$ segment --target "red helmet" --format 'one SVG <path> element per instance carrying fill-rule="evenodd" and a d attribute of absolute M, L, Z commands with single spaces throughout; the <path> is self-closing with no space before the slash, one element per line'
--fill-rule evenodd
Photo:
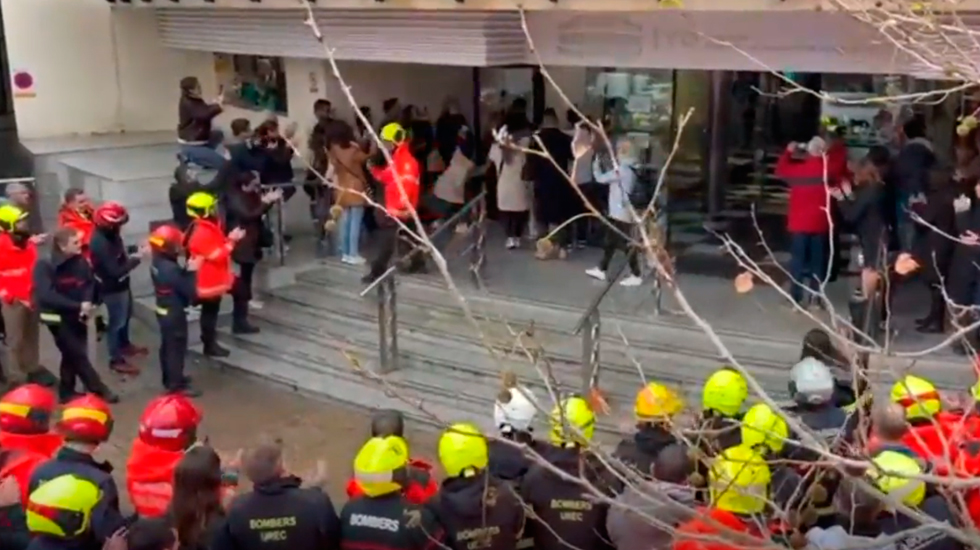
<path fill-rule="evenodd" d="M 49 432 L 51 416 L 56 406 L 57 401 L 53 392 L 45 387 L 35 384 L 25 384 L 14 389 L 4 395 L 0 400 L 0 431 L 19 434 L 42 434 Z"/>
<path fill-rule="evenodd" d="M 117 202 L 111 201 L 107 201 L 101 205 L 94 211 L 93 220 L 96 225 L 102 227 L 109 227 L 120 226 L 129 221 L 128 211 L 124 206 Z"/>
<path fill-rule="evenodd" d="M 180 394 L 165 394 L 150 401 L 140 418 L 139 433 L 140 440 L 147 444 L 161 449 L 173 451 L 183 451 L 192 445 L 196 440 L 196 430 L 202 419 L 202 415 L 200 411 L 190 399 Z"/>
<path fill-rule="evenodd" d="M 175 254 L 183 247 L 184 235 L 177 226 L 170 224 L 165 224 L 159 226 L 151 232 L 148 241 L 152 250 L 156 252 Z"/>
<path fill-rule="evenodd" d="M 58 429 L 64 436 L 66 440 L 95 444 L 103 443 L 109 438 L 113 427 L 113 420 L 109 406 L 104 400 L 93 394 L 85 394 L 66 403 L 62 411 L 60 420 L 57 425 Z"/>

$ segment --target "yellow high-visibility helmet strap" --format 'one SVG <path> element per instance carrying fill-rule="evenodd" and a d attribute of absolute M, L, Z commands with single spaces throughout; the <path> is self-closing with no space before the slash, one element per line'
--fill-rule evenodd
<path fill-rule="evenodd" d="M 206 192 L 195 192 L 188 197 L 186 204 L 187 213 L 192 217 L 208 217 L 213 215 L 217 209 L 217 200 L 215 196 Z"/>
<path fill-rule="evenodd" d="M 753 448 L 762 445 L 777 453 L 782 450 L 789 435 L 789 430 L 786 421 L 770 407 L 763 403 L 758 403 L 748 410 L 742 420 L 741 433 L 742 443 Z"/>
<path fill-rule="evenodd" d="M 12 204 L 5 204 L 0 207 L 0 229 L 7 231 L 12 231 L 18 222 L 30 216 L 28 212 Z"/>
<path fill-rule="evenodd" d="M 550 416 L 550 442 L 556 446 L 579 445 L 584 445 L 591 441 L 594 434 L 596 416 L 588 401 L 580 396 L 572 396 L 561 401 L 553 410 Z"/>
<path fill-rule="evenodd" d="M 382 140 L 398 144 L 402 142 L 407 138 L 407 134 L 403 126 L 396 122 L 391 122 L 382 127 L 380 134 Z"/>
<path fill-rule="evenodd" d="M 938 392 L 934 385 L 926 379 L 912 375 L 907 375 L 895 383 L 891 388 L 890 397 L 891 401 L 900 405 L 905 409 L 907 419 L 911 420 L 932 418 L 941 411 L 942 407 Z"/>
<path fill-rule="evenodd" d="M 724 368 L 712 374 L 706 381 L 702 394 L 702 404 L 704 409 L 713 411 L 729 417 L 737 416 L 748 396 L 747 380 L 738 372 L 728 368 Z"/>
<path fill-rule="evenodd" d="M 635 403 L 634 412 L 638 421 L 651 421 L 668 419 L 682 410 L 684 406 L 683 400 L 673 390 L 659 383 L 651 382 L 638 392 Z"/>
<path fill-rule="evenodd" d="M 709 471 L 709 493 L 713 506 L 733 513 L 746 514 L 760 513 L 765 509 L 771 480 L 771 471 L 762 456 L 748 446 L 741 445 L 726 449 L 711 463 Z"/>
<path fill-rule="evenodd" d="M 83 534 L 89 530 L 92 510 L 103 496 L 97 484 L 70 474 L 66 474 L 42 483 L 29 495 L 26 512 L 28 529 L 33 534 L 41 534 L 61 538 L 73 538 Z"/>
<path fill-rule="evenodd" d="M 477 427 L 468 423 L 459 423 L 451 426 L 442 434 L 439 441 L 438 450 L 440 462 L 449 477 L 470 476 L 487 467 L 489 460 L 489 452 L 487 440 Z"/>
<path fill-rule="evenodd" d="M 923 468 L 919 461 L 904 453 L 896 451 L 885 451 L 872 458 L 875 469 L 870 470 L 868 474 L 877 488 L 884 493 L 892 496 L 907 505 L 914 507 L 919 505 L 925 499 L 926 491 L 926 483 L 922 480 L 914 477 L 923 474 Z"/>
<path fill-rule="evenodd" d="M 370 438 L 362 447 L 354 459 L 354 476 L 364 493 L 369 496 L 378 496 L 398 491 L 402 487 L 398 474 L 400 470 L 404 470 L 408 463 L 408 446 L 403 438 L 396 436 Z"/>

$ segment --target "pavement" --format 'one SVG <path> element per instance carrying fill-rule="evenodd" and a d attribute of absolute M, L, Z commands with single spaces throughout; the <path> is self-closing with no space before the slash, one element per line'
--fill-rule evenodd
<path fill-rule="evenodd" d="M 239 450 L 274 436 L 283 441 L 287 467 L 301 477 L 314 473 L 318 459 L 328 461 L 330 476 L 328 490 L 338 506 L 345 502 L 344 487 L 351 472 L 352 459 L 369 432 L 369 413 L 312 398 L 252 379 L 238 372 L 225 372 L 208 364 L 206 360 L 190 361 L 188 371 L 203 394 L 197 402 L 204 412 L 204 421 L 199 435 L 206 438 L 224 456 L 231 457 Z M 122 401 L 113 407 L 115 426 L 111 439 L 98 450 L 98 456 L 113 463 L 119 489 L 125 493 L 125 464 L 129 448 L 137 432 L 139 417 L 147 402 L 160 393 L 159 368 L 156 353 L 159 344 L 155 328 L 134 320 L 132 340 L 153 350 L 149 356 L 137 362 L 144 369 L 139 376 L 124 380 L 106 369 L 105 346 L 100 343 L 97 369 L 111 387 L 120 394 Z M 408 436 L 414 454 L 431 459 L 435 457 L 435 434 L 409 429 Z M 60 357 L 49 334 L 45 330 L 42 334 L 41 358 L 44 365 L 55 367 Z M 129 501 L 123 496 L 124 507 L 128 509 Z"/>

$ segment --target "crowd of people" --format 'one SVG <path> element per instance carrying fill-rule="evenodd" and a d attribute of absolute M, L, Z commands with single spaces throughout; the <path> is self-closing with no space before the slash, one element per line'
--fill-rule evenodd
<path fill-rule="evenodd" d="M 926 379 L 908 374 L 893 385 L 888 403 L 873 405 L 859 373 L 842 372 L 825 335 L 811 334 L 789 376 L 790 403 L 751 402 L 748 382 L 737 370 L 723 366 L 704 382 L 700 411 L 690 411 L 681 396 L 665 385 L 649 381 L 637 393 L 634 409 L 636 430 L 607 453 L 596 437 L 599 419 L 590 400 L 577 395 L 561 396 L 553 409 L 508 373 L 492 410 L 495 433 L 485 433 L 469 422 L 452 423 L 439 435 L 436 464 L 413 455 L 399 410 L 381 410 L 373 413 L 370 433 L 352 461 L 346 503 L 338 507 L 325 491 L 325 468 L 305 482 L 284 467 L 281 441 L 259 442 L 233 458 L 219 456 L 198 434 L 204 412 L 183 393 L 167 393 L 150 401 L 142 415 L 124 469 L 130 514 L 109 465 L 92 456 L 113 432 L 113 413 L 104 398 L 88 393 L 58 406 L 55 392 L 38 384 L 23 384 L 0 397 L 0 543 L 2 550 L 323 550 L 536 549 L 725 550 L 771 546 L 828 550 L 855 548 L 950 550 L 972 547 L 966 535 L 980 517 L 980 487 L 958 482 L 980 474 L 980 406 L 953 409 Z M 546 434 L 535 434 L 536 417 L 549 410 Z M 252 484 L 247 492 L 237 490 L 242 476 Z"/>

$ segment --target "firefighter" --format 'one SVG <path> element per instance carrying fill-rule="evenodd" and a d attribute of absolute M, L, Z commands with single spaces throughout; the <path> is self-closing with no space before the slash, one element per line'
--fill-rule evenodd
<path fill-rule="evenodd" d="M 96 208 L 93 215 L 93 221 L 96 227 L 92 234 L 89 246 L 93 271 L 97 286 L 97 294 L 107 310 L 108 322 L 105 333 L 109 357 L 109 370 L 125 375 L 139 374 L 139 368 L 127 360 L 148 354 L 147 348 L 131 344 L 129 332 L 129 325 L 132 314 L 132 295 L 130 287 L 130 275 L 149 251 L 144 244 L 130 254 L 121 236 L 121 229 L 129 220 L 129 214 L 125 207 L 116 202 L 108 201 Z"/>
<path fill-rule="evenodd" d="M 31 477 L 27 510 L 28 526 L 36 540 L 40 539 L 44 544 L 38 547 L 74 550 L 98 548 L 126 523 L 119 509 L 119 494 L 108 463 L 96 461 L 93 455 L 102 443 L 108 440 L 112 430 L 113 420 L 108 404 L 97 395 L 87 394 L 65 404 L 56 428 L 65 437 L 65 444 L 53 459 L 38 466 Z"/>
<path fill-rule="evenodd" d="M 426 460 L 410 456 L 406 470 L 406 479 L 403 485 L 404 495 L 408 501 L 418 504 L 423 504 L 438 492 L 439 485 L 432 475 L 433 466 Z M 371 425 L 371 438 L 393 436 L 404 439 L 404 418 L 401 412 L 393 409 L 385 409 L 373 414 Z M 364 495 L 355 476 L 348 481 L 346 490 L 349 498 L 355 498 Z"/>
<path fill-rule="evenodd" d="M 722 368 L 715 372 L 706 380 L 702 393 L 702 411 L 699 423 L 699 437 L 701 432 L 709 432 L 701 438 L 701 447 L 709 456 L 714 456 L 722 450 L 740 444 L 740 423 L 743 405 L 748 395 L 747 381 L 738 371 L 728 368 Z"/>
<path fill-rule="evenodd" d="M 446 474 L 439 493 L 428 504 L 434 512 L 437 522 L 444 527 L 446 534 L 446 545 L 453 550 L 467 550 L 478 547 L 484 550 L 515 550 L 521 540 L 525 519 L 522 505 L 517 496 L 504 482 L 493 477 L 488 473 L 489 453 L 487 441 L 479 429 L 472 425 L 463 423 L 450 426 L 440 437 L 438 445 L 439 460 Z"/>
<path fill-rule="evenodd" d="M 11 204 L 0 206 L 0 299 L 3 303 L 2 309 L 7 344 L 12 367 L 25 375 L 27 382 L 52 387 L 57 384 L 57 378 L 39 364 L 39 321 L 37 312 L 33 304 L 33 270 L 38 258 L 37 245 L 44 237 L 31 234 L 28 212 Z M 0 384 L 4 384 L 6 376 L 0 367 Z"/>
<path fill-rule="evenodd" d="M 676 529 L 672 550 L 731 550 L 748 546 L 748 541 L 735 537 L 733 533 L 742 533 L 751 538 L 759 538 L 758 546 L 763 546 L 766 537 L 759 526 L 765 524 L 761 517 L 766 507 L 771 478 L 770 470 L 763 456 L 748 446 L 741 445 L 724 450 L 712 464 L 709 475 L 710 506 L 698 509 L 694 518 L 682 524 Z M 718 535 L 726 535 L 734 540 L 730 543 Z"/>
<path fill-rule="evenodd" d="M 651 467 L 658 453 L 664 448 L 678 441 L 671 431 L 672 418 L 683 410 L 684 404 L 681 398 L 671 389 L 659 383 L 651 382 L 638 392 L 634 405 L 634 413 L 637 424 L 637 431 L 632 437 L 622 440 L 618 445 L 614 453 L 615 457 L 644 476 L 648 476 L 651 471 Z"/>
<path fill-rule="evenodd" d="M 489 471 L 494 477 L 519 484 L 531 465 L 531 462 L 521 445 L 540 451 L 542 447 L 532 434 L 532 425 L 539 407 L 533 393 L 526 387 L 518 384 L 516 376 L 508 371 L 503 378 L 503 387 L 494 404 L 494 423 L 499 432 L 499 437 L 489 442 Z"/>
<path fill-rule="evenodd" d="M 149 241 L 152 252 L 151 278 L 154 286 L 156 314 L 161 337 L 159 353 L 163 387 L 167 392 L 184 394 L 193 397 L 201 394 L 190 386 L 190 378 L 184 374 L 186 352 L 188 347 L 188 323 L 186 309 L 196 302 L 197 294 L 197 273 L 204 259 L 199 256 L 188 258 L 183 268 L 178 260 L 183 252 L 184 235 L 175 225 L 166 224 L 158 227 L 150 234 Z"/>
<path fill-rule="evenodd" d="M 202 419 L 201 411 L 187 398 L 179 394 L 165 394 L 150 401 L 140 418 L 138 437 L 133 443 L 126 467 L 126 483 L 128 492 L 136 513 L 142 517 L 156 517 L 165 513 L 170 502 L 173 490 L 172 486 L 174 469 L 186 450 L 197 442 L 197 429 Z"/>
<path fill-rule="evenodd" d="M 909 430 L 902 439 L 902 443 L 918 456 L 943 468 L 956 461 L 956 446 L 951 442 L 961 419 L 959 415 L 944 413 L 938 391 L 932 383 L 925 379 L 914 375 L 906 375 L 892 386 L 890 397 L 892 402 L 898 404 L 904 408 Z M 876 436 L 868 445 L 873 449 L 876 444 Z"/>
<path fill-rule="evenodd" d="M 0 398 L 0 448 L 8 454 L 8 459 L 0 470 L 0 480 L 12 474 L 17 478 L 22 494 L 22 499 L 26 504 L 27 492 L 31 474 L 37 465 L 50 459 L 62 445 L 64 440 L 61 434 L 51 432 L 50 423 L 57 401 L 53 392 L 45 387 L 34 384 L 27 384 L 14 389 Z"/>
<path fill-rule="evenodd" d="M 203 258 L 197 273 L 196 295 L 201 305 L 200 327 L 204 354 L 213 357 L 227 357 L 230 353 L 217 343 L 217 320 L 222 296 L 230 291 L 234 282 L 234 276 L 231 264 L 231 253 L 235 245 L 246 233 L 240 228 L 234 229 L 226 236 L 218 215 L 218 202 L 216 196 L 203 192 L 196 192 L 187 199 L 187 213 L 193 220 L 187 231 L 185 238 L 187 252 L 190 257 L 198 256 Z"/>
<path fill-rule="evenodd" d="M 566 550 L 568 540 L 574 541 L 577 548 L 591 550 L 608 547 L 606 529 L 607 504 L 597 500 L 577 481 L 567 481 L 550 470 L 555 467 L 573 478 L 581 476 L 609 493 L 613 493 L 604 478 L 605 469 L 585 450 L 594 436 L 596 417 L 587 400 L 579 396 L 573 396 L 562 400 L 551 413 L 550 445 L 543 455 L 549 464 L 533 464 L 520 485 L 520 494 L 540 525 L 534 526 L 534 549 L 539 550 Z"/>
<path fill-rule="evenodd" d="M 787 451 L 786 447 L 789 436 L 789 428 L 785 419 L 765 403 L 758 403 L 749 408 L 743 417 L 740 434 L 741 444 L 755 451 L 768 460 L 781 459 Z M 788 509 L 810 504 L 811 493 L 797 490 L 804 481 L 803 476 L 789 465 L 777 464 L 770 469 L 772 499 Z M 818 493 L 817 497 L 825 498 Z"/>
<path fill-rule="evenodd" d="M 360 550 L 368 548 L 375 550 L 426 550 L 439 547 L 445 539 L 444 530 L 428 507 L 411 502 L 403 496 L 406 482 L 409 453 L 405 440 L 397 436 L 371 437 L 354 458 L 355 477 L 363 493 L 364 497 L 349 500 L 343 508 L 340 515 L 341 529 L 340 550 Z"/>
<path fill-rule="evenodd" d="M 86 258 L 90 257 L 90 246 L 91 238 L 95 230 L 95 224 L 93 219 L 94 211 L 93 205 L 83 189 L 76 188 L 70 188 L 63 194 L 63 203 L 58 213 L 58 228 L 72 228 L 79 233 L 82 249 L 82 253 Z"/>
<path fill-rule="evenodd" d="M 76 382 L 79 378 L 86 390 L 97 394 L 110 403 L 118 402 L 118 398 L 104 383 L 92 366 L 87 349 L 87 319 L 94 314 L 95 283 L 90 264 L 81 254 L 82 249 L 81 236 L 75 229 L 61 228 L 55 232 L 53 249 L 49 258 L 39 259 L 33 273 L 34 296 L 40 315 L 41 322 L 47 325 L 62 356 L 59 377 L 59 397 L 64 403 L 76 397 Z"/>
<path fill-rule="evenodd" d="M 908 507 L 916 509 L 937 522 L 955 526 L 961 523 L 944 496 L 929 489 L 924 481 L 915 477 L 924 475 L 924 469 L 919 460 L 897 451 L 883 451 L 871 460 L 875 467 L 868 472 L 874 484 L 880 491 L 895 498 Z M 888 537 L 895 536 L 900 537 L 894 543 L 896 548 L 912 548 L 918 550 L 961 550 L 965 546 L 949 535 L 935 529 L 923 530 L 921 522 L 884 503 L 877 520 L 878 532 Z"/>

